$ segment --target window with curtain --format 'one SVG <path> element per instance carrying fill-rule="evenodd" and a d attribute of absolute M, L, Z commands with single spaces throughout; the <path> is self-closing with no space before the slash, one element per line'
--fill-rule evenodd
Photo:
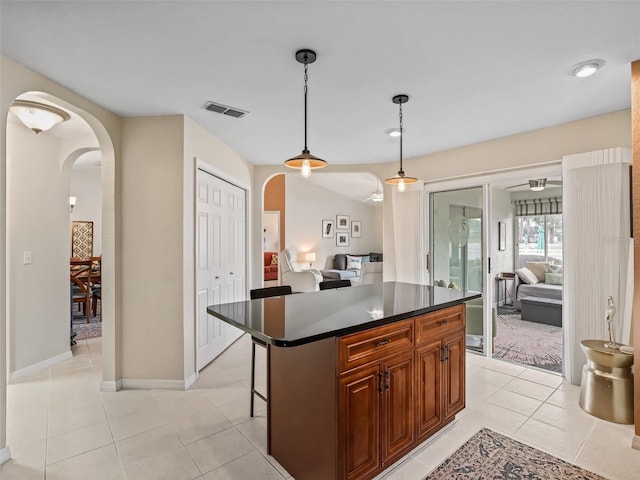
<path fill-rule="evenodd" d="M 557 265 L 562 265 L 562 200 L 558 197 L 544 199 L 522 200 L 514 202 L 516 213 L 516 231 L 515 268 L 526 267 L 528 262 L 547 262 Z"/>

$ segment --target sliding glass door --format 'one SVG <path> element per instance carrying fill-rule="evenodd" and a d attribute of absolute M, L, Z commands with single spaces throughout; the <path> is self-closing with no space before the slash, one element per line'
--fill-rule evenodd
<path fill-rule="evenodd" d="M 429 227 L 430 283 L 436 286 L 484 292 L 484 285 L 483 236 L 483 187 L 429 193 Z M 470 301 L 467 307 L 467 348 L 485 353 L 485 328 L 483 299 Z"/>

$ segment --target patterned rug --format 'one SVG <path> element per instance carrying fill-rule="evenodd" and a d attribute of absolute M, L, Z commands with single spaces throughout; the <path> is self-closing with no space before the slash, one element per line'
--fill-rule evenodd
<path fill-rule="evenodd" d="M 76 334 L 75 339 L 76 341 L 88 338 L 102 337 L 101 336 L 102 323 L 101 318 L 99 310 L 96 317 L 90 317 L 90 323 L 86 324 L 86 317 L 75 313 L 73 319 L 73 330 Z"/>
<path fill-rule="evenodd" d="M 427 480 L 475 479 L 546 480 L 557 479 L 568 480 L 606 480 L 602 477 L 558 458 L 488 429 L 483 428 L 424 479 Z"/>
<path fill-rule="evenodd" d="M 562 353 L 563 349 L 562 328 L 554 326 L 521 320 L 519 312 L 510 314 L 499 314 L 497 321 L 497 335 L 494 340 L 495 346 L 494 358 L 499 358 L 520 364 L 539 368 L 559 373 L 562 373 Z"/>

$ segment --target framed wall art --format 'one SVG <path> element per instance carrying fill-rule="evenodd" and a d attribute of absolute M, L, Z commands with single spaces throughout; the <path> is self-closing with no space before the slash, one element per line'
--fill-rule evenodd
<path fill-rule="evenodd" d="M 354 238 L 360 238 L 362 233 L 362 230 L 361 221 L 352 221 L 351 224 L 351 237 Z"/>
<path fill-rule="evenodd" d="M 337 215 L 336 218 L 336 224 L 335 228 L 338 230 L 349 230 L 349 216 L 347 215 Z"/>
<path fill-rule="evenodd" d="M 349 233 L 345 232 L 336 232 L 336 246 L 349 246 Z"/>
<path fill-rule="evenodd" d="M 500 251 L 505 251 L 506 249 L 506 224 L 503 222 L 498 222 L 499 231 L 498 234 L 498 244 L 499 242 L 498 249 Z"/>
<path fill-rule="evenodd" d="M 322 238 L 333 238 L 334 236 L 334 221 L 332 220 L 323 220 L 322 223 Z"/>

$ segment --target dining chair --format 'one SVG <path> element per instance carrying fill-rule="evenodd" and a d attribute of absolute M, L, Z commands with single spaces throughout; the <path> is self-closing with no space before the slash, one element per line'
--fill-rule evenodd
<path fill-rule="evenodd" d="M 72 306 L 77 303 L 81 304 L 85 315 L 87 323 L 90 323 L 92 292 L 91 293 L 92 276 L 92 260 L 83 260 L 72 258 L 70 262 L 70 284 L 72 299 Z"/>
<path fill-rule="evenodd" d="M 329 280 L 320 282 L 319 286 L 320 290 L 334 289 L 346 287 L 350 287 L 352 285 L 350 280 Z"/>
<path fill-rule="evenodd" d="M 259 345 L 266 348 L 266 342 L 256 337 L 252 336 L 251 368 L 250 405 L 250 416 L 254 417 L 254 395 L 262 399 L 263 401 L 268 402 L 267 397 L 255 389 L 255 346 Z M 258 299 L 279 296 L 292 294 L 292 289 L 290 285 L 280 285 L 282 286 L 267 287 L 250 290 L 250 299 Z"/>
<path fill-rule="evenodd" d="M 97 316 L 97 306 L 98 302 L 101 302 L 101 256 L 96 257 L 91 257 L 92 265 L 92 282 L 91 286 L 92 300 L 92 316 L 95 317 Z"/>

